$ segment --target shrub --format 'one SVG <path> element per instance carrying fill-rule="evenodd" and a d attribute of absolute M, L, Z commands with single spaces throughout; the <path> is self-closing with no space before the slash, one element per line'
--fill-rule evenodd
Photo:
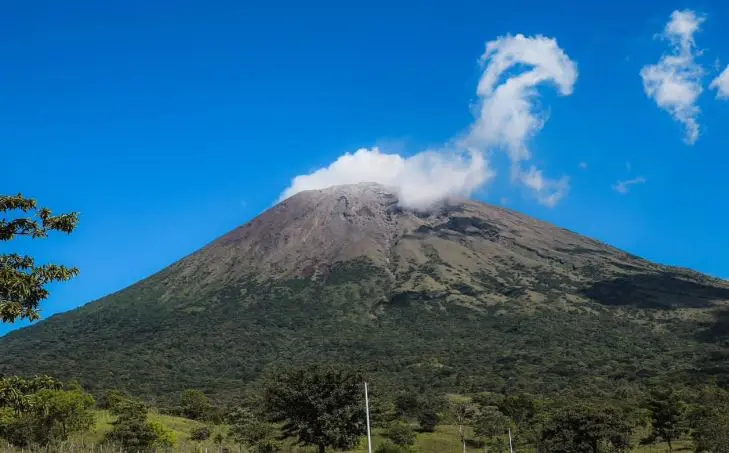
<path fill-rule="evenodd" d="M 420 428 L 423 432 L 434 432 L 438 423 L 439 423 L 440 419 L 439 415 L 433 410 L 427 409 L 421 411 L 417 416 L 417 418 Z"/>
<path fill-rule="evenodd" d="M 174 447 L 177 443 L 177 437 L 174 431 L 167 428 L 162 424 L 158 422 L 149 422 L 149 425 L 155 434 L 156 438 L 153 444 L 156 447 L 164 448 L 167 447 Z"/>
<path fill-rule="evenodd" d="M 395 445 L 402 446 L 409 446 L 415 444 L 416 435 L 410 425 L 402 422 L 395 422 L 390 425 L 385 434 L 386 437 L 392 441 Z"/>
<path fill-rule="evenodd" d="M 210 438 L 210 431 L 208 427 L 202 427 L 195 429 L 191 434 L 190 439 L 196 441 L 204 441 Z"/>
<path fill-rule="evenodd" d="M 396 445 L 390 442 L 386 441 L 379 445 L 375 451 L 375 453 L 415 453 L 415 451 L 412 447 L 408 447 Z"/>

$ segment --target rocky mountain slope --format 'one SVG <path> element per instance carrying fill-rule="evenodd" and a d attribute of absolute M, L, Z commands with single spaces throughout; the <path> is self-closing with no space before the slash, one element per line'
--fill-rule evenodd
<path fill-rule="evenodd" d="M 517 388 L 551 393 L 569 388 L 613 389 L 661 378 L 699 380 L 725 373 L 727 362 L 724 342 L 729 283 L 688 270 L 661 266 L 583 236 L 504 208 L 463 200 L 451 200 L 428 213 L 403 209 L 390 189 L 374 184 L 361 184 L 300 193 L 157 274 L 115 294 L 0 339 L 0 373 L 49 373 L 65 377 L 77 377 L 92 388 L 119 387 L 160 399 L 184 387 L 197 387 L 222 397 L 233 396 L 259 377 L 266 367 L 317 360 L 363 366 L 385 386 L 437 387 L 448 390 Z"/>

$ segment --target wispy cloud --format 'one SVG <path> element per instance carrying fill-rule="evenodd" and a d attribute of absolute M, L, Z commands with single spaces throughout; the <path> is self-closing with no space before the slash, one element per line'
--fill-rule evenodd
<path fill-rule="evenodd" d="M 628 180 L 618 181 L 614 186 L 613 184 L 612 189 L 623 195 L 628 194 L 632 186 L 640 184 L 644 184 L 647 180 L 642 176 L 638 177 Z"/>
<path fill-rule="evenodd" d="M 553 207 L 566 195 L 569 189 L 569 178 L 551 179 L 544 177 L 541 171 L 533 167 L 525 170 L 522 163 L 531 159 L 531 153 L 528 147 L 528 141 L 542 129 L 547 119 L 546 113 L 538 108 L 536 100 L 538 93 L 535 87 L 547 83 L 556 87 L 559 94 L 566 96 L 572 94 L 578 75 L 577 66 L 559 46 L 556 40 L 542 36 L 529 37 L 519 34 L 515 36 L 506 36 L 487 43 L 481 62 L 485 69 L 480 79 L 477 91 L 482 100 L 479 117 L 472 126 L 467 140 L 472 143 L 482 143 L 505 149 L 512 165 L 511 176 L 513 181 L 520 181 L 531 190 L 539 203 Z M 514 68 L 527 68 L 521 72 L 513 73 Z"/>
<path fill-rule="evenodd" d="M 717 99 L 729 100 L 729 64 L 711 83 L 709 87 L 717 91 L 716 96 Z"/>
<path fill-rule="evenodd" d="M 700 30 L 701 24 L 705 21 L 705 17 L 691 10 L 673 11 L 669 21 L 660 35 L 663 39 L 668 40 L 671 46 L 669 53 L 663 55 L 657 64 L 644 66 L 640 73 L 646 95 L 655 101 L 658 106 L 671 114 L 673 118 L 684 126 L 685 132 L 684 141 L 689 144 L 694 144 L 700 135 L 700 127 L 698 121 L 700 110 L 696 103 L 703 90 L 701 82 L 704 72 L 703 68 L 696 62 L 696 57 L 702 52 L 695 47 L 694 34 Z"/>
<path fill-rule="evenodd" d="M 526 171 L 520 172 L 520 177 L 525 186 L 531 189 L 536 196 L 539 203 L 549 207 L 555 207 L 568 193 L 570 188 L 569 183 L 569 177 L 565 177 L 555 180 L 548 179 L 543 176 L 542 171 L 533 166 Z"/>
<path fill-rule="evenodd" d="M 585 170 L 589 167 L 588 163 L 584 161 L 583 161 L 578 164 L 578 165 L 580 169 Z"/>
<path fill-rule="evenodd" d="M 479 99 L 478 116 L 466 130 L 444 145 L 427 150 L 409 157 L 384 153 L 377 148 L 360 150 L 341 156 L 329 165 L 312 173 L 295 177 L 281 196 L 282 200 L 302 190 L 326 188 L 333 185 L 363 182 L 376 182 L 393 186 L 397 191 L 402 204 L 415 208 L 426 209 L 433 204 L 454 195 L 467 196 L 493 179 L 495 172 L 489 166 L 487 153 L 504 150 L 511 161 L 511 180 L 530 189 L 537 201 L 548 206 L 555 206 L 569 191 L 569 178 L 547 179 L 536 167 L 524 165 L 532 158 L 527 142 L 541 130 L 547 118 L 536 102 L 539 85 L 552 84 L 562 96 L 571 94 L 578 75 L 576 65 L 558 45 L 555 39 L 539 36 L 529 37 L 519 34 L 501 37 L 487 43 L 485 51 L 480 60 L 483 70 L 477 89 Z"/>

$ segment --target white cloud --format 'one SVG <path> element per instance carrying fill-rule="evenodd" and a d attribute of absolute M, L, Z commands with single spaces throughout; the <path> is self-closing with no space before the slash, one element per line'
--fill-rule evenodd
<path fill-rule="evenodd" d="M 512 164 L 512 182 L 523 184 L 531 190 L 538 202 L 551 207 L 561 200 L 569 191 L 569 178 L 554 180 L 544 177 L 541 171 L 532 166 L 526 172 L 524 164 L 532 158 L 527 143 L 544 125 L 548 116 L 537 107 L 537 86 L 548 83 L 555 85 L 561 95 L 571 95 L 577 76 L 577 67 L 558 45 L 556 40 L 542 36 L 528 37 L 520 35 L 501 37 L 486 44 L 486 49 L 480 60 L 483 70 L 477 90 L 480 101 L 477 118 L 466 131 L 448 144 L 407 157 L 396 154 L 385 154 L 376 149 L 361 149 L 353 154 L 345 154 L 328 166 L 307 175 L 297 176 L 281 196 L 286 198 L 302 190 L 326 188 L 333 185 L 363 182 L 378 182 L 395 187 L 403 204 L 421 208 L 454 195 L 467 196 L 491 180 L 495 174 L 488 164 L 487 153 L 502 150 L 506 152 Z"/>
<path fill-rule="evenodd" d="M 493 178 L 494 174 L 481 152 L 465 153 L 442 151 L 425 151 L 410 157 L 403 157 L 397 154 L 386 154 L 375 148 L 369 149 L 363 148 L 353 153 L 344 154 L 331 164 L 310 174 L 295 177 L 290 186 L 281 196 L 281 200 L 304 190 L 319 189 L 342 184 L 350 184 L 364 182 L 373 182 L 392 187 L 396 190 L 401 204 L 406 207 L 423 210 L 429 208 L 434 203 L 453 196 L 467 196 Z"/>
<path fill-rule="evenodd" d="M 525 186 L 533 190 L 540 204 L 550 207 L 556 206 L 569 192 L 569 177 L 564 177 L 558 180 L 551 180 L 543 177 L 542 171 L 533 166 L 528 170 L 520 173 L 519 177 Z"/>
<path fill-rule="evenodd" d="M 640 72 L 643 83 L 644 90 L 647 96 L 655 101 L 658 106 L 671 114 L 673 118 L 685 127 L 685 143 L 694 144 L 699 137 L 700 127 L 697 120 L 700 110 L 696 103 L 703 90 L 701 83 L 704 70 L 694 59 L 702 52 L 696 49 L 694 35 L 699 29 L 706 18 L 690 10 L 683 11 L 674 11 L 660 36 L 670 42 L 671 46 L 670 52 L 662 56 L 657 64 L 644 66 Z"/>
<path fill-rule="evenodd" d="M 583 161 L 578 164 L 578 165 L 580 169 L 585 170 L 589 167 L 588 163 L 584 161 Z"/>
<path fill-rule="evenodd" d="M 729 64 L 723 72 L 718 75 L 710 84 L 709 88 L 717 90 L 716 98 L 721 99 L 725 100 L 729 99 Z"/>
<path fill-rule="evenodd" d="M 542 128 L 547 118 L 545 114 L 538 110 L 535 100 L 538 94 L 536 87 L 543 83 L 553 83 L 561 95 L 571 95 L 578 74 L 576 65 L 558 45 L 556 40 L 540 36 L 527 38 L 523 35 L 519 35 L 502 37 L 487 43 L 485 52 L 480 59 L 485 68 L 478 85 L 477 92 L 482 100 L 479 117 L 472 127 L 468 138 L 471 142 L 505 146 L 512 163 L 528 160 L 531 156 L 525 142 Z M 525 68 L 522 72 L 515 74 L 508 74 L 513 68 Z M 505 75 L 509 76 L 503 81 Z"/>
<path fill-rule="evenodd" d="M 631 186 L 639 184 L 644 184 L 647 180 L 643 177 L 638 177 L 628 180 L 619 181 L 611 187 L 619 193 L 624 195 L 630 192 Z"/>

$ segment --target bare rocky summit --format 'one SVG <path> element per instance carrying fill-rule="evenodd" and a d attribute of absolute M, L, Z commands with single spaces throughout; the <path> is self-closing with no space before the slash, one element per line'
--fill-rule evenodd
<path fill-rule="evenodd" d="M 659 287 L 669 282 L 671 287 L 709 284 L 719 289 L 729 289 L 727 282 L 690 271 L 658 265 L 597 241 L 505 208 L 463 199 L 446 200 L 426 212 L 401 208 L 394 189 L 373 183 L 360 183 L 298 193 L 175 265 L 170 271 L 170 277 L 197 281 L 202 289 L 211 284 L 231 283 L 251 274 L 262 280 L 271 279 L 302 278 L 326 281 L 333 265 L 364 258 L 387 272 L 394 292 L 421 292 L 474 304 L 526 300 L 537 303 L 553 300 L 572 303 L 615 298 L 608 283 L 624 279 L 636 280 L 630 298 L 648 296 L 639 302 L 681 306 L 682 293 L 674 294 Z M 703 292 L 707 304 L 724 301 L 724 292 Z M 660 300 L 649 294 L 648 290 L 660 293 Z M 691 305 L 696 305 L 695 294 L 691 293 Z"/>

